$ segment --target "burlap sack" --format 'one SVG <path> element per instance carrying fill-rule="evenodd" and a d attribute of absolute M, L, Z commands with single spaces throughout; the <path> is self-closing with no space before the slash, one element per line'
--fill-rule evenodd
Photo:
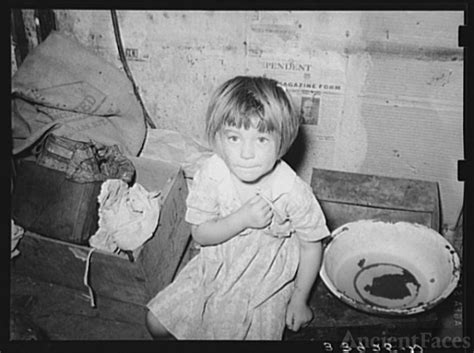
<path fill-rule="evenodd" d="M 118 145 L 123 154 L 137 156 L 145 140 L 146 128 L 143 112 L 137 99 L 134 94 L 132 85 L 124 73 L 73 39 L 59 32 L 53 31 L 46 40 L 36 47 L 25 59 L 12 79 L 12 122 L 13 154 L 18 154 L 39 141 L 47 132 L 82 142 L 96 141 L 105 145 Z"/>

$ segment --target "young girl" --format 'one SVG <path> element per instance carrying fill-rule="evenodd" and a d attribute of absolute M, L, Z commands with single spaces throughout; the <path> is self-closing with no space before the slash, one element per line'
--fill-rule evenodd
<path fill-rule="evenodd" d="M 229 80 L 220 86 L 211 98 L 206 118 L 206 135 L 215 152 L 196 173 L 187 200 L 186 221 L 192 224 L 192 236 L 201 247 L 200 252 L 182 270 L 173 282 L 148 303 L 147 327 L 155 338 L 174 337 L 180 339 L 258 339 L 281 340 L 285 325 L 295 331 L 311 322 L 312 312 L 308 304 L 310 290 L 319 271 L 322 250 L 320 240 L 329 234 L 322 211 L 310 188 L 281 158 L 287 151 L 296 137 L 299 126 L 299 117 L 286 90 L 274 80 L 268 78 L 239 76 Z"/>

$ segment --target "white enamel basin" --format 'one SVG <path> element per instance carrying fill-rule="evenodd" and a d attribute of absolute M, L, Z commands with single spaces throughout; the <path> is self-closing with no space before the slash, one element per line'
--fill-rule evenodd
<path fill-rule="evenodd" d="M 460 263 L 458 255 L 450 243 L 440 234 L 426 226 L 405 222 L 391 223 L 369 220 L 362 220 L 345 224 L 332 232 L 332 239 L 325 249 L 320 274 L 323 281 L 330 291 L 343 302 L 363 311 L 376 314 L 399 315 L 409 315 L 421 312 L 433 307 L 449 296 L 456 287 L 460 276 Z"/>

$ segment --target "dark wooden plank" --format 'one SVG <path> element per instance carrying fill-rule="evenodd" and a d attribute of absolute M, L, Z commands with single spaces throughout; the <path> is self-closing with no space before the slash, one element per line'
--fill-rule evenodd
<path fill-rule="evenodd" d="M 434 208 L 438 203 L 438 190 L 437 183 L 433 182 L 418 180 L 354 173 L 327 170 L 314 168 L 312 176 L 311 185 L 316 196 L 323 200 L 354 204 L 403 210 L 426 211 L 432 212 Z"/>
<path fill-rule="evenodd" d="M 430 226 L 439 232 L 439 191 L 437 183 L 428 181 L 402 178 L 398 178 L 330 170 L 314 168 L 311 180 L 311 186 L 315 195 L 320 201 L 382 209 L 412 212 L 427 212 L 432 214 Z"/>
<path fill-rule="evenodd" d="M 26 37 L 24 21 L 23 20 L 22 9 L 11 9 L 11 28 L 12 38 L 15 45 L 15 56 L 17 67 L 19 67 L 25 58 L 28 54 L 29 50 L 28 45 L 28 41 Z"/>
<path fill-rule="evenodd" d="M 33 303 L 29 307 L 28 317 L 37 325 L 46 332 L 48 339 L 57 340 L 147 340 L 151 338 L 146 329 L 144 320 L 146 311 L 145 307 L 118 301 L 99 296 L 97 300 L 98 304 L 97 308 L 92 308 L 82 292 L 65 287 L 37 280 L 27 276 L 13 275 L 11 281 L 11 297 L 13 298 L 27 295 L 33 297 Z"/>
<path fill-rule="evenodd" d="M 137 170 L 137 181 L 150 190 L 161 190 L 162 198 L 158 226 L 153 236 L 141 249 L 137 261 L 141 264 L 146 280 L 147 299 L 151 299 L 159 291 L 171 282 L 185 251 L 190 234 L 190 226 L 184 220 L 186 208 L 185 202 L 188 192 L 186 181 L 180 166 L 144 158 L 131 158 Z"/>
<path fill-rule="evenodd" d="M 398 210 L 372 207 L 350 204 L 339 203 L 330 201 L 319 201 L 327 222 L 328 228 L 332 231 L 338 227 L 352 221 L 356 221 L 362 219 L 377 219 L 383 221 L 389 221 L 394 222 L 399 221 L 403 221 L 421 224 L 431 228 L 433 220 L 433 214 L 429 212 L 420 212 L 405 210 Z"/>
<path fill-rule="evenodd" d="M 81 290 L 88 295 L 88 290 L 83 281 L 86 268 L 86 260 L 91 248 L 41 236 L 30 232 L 26 232 L 20 242 L 20 254 L 11 265 L 13 271 L 49 282 Z M 94 293 L 132 303 L 143 304 L 148 299 L 145 290 L 145 278 L 140 263 L 132 262 L 125 258 L 98 250 L 94 250 L 90 260 L 89 277 L 89 283 Z"/>
<path fill-rule="evenodd" d="M 79 244 L 86 244 L 88 237 L 96 231 L 98 218 L 98 207 L 97 200 L 102 182 L 79 183 L 66 179 L 65 173 L 41 166 L 32 161 L 22 160 L 16 160 L 16 173 L 12 198 L 12 216 L 16 223 L 24 228 L 43 235 Z"/>
<path fill-rule="evenodd" d="M 168 196 L 164 201 L 161 211 L 158 229 L 153 238 L 149 241 L 150 245 L 143 248 L 140 258 L 141 259 L 147 280 L 148 291 L 150 298 L 171 282 L 177 270 L 182 259 L 191 233 L 189 224 L 184 219 L 186 208 L 185 202 L 187 194 L 187 186 L 181 170 L 174 179 Z"/>
<path fill-rule="evenodd" d="M 307 328 L 303 329 L 296 333 L 289 331 L 284 332 L 287 340 L 306 340 L 310 339 L 323 340 L 337 340 L 341 341 L 348 331 L 353 335 L 371 336 L 394 335 L 401 335 L 413 334 L 423 332 L 431 332 L 436 327 L 438 316 L 434 310 L 410 316 L 392 316 L 394 317 L 374 315 L 357 310 L 342 302 L 329 292 L 322 280 L 318 278 L 313 289 L 310 304 L 314 314 L 314 319 Z"/>
<path fill-rule="evenodd" d="M 36 9 L 34 12 L 35 18 L 38 18 L 37 33 L 38 42 L 40 43 L 46 39 L 51 32 L 57 28 L 55 15 L 53 10 L 49 9 Z"/>

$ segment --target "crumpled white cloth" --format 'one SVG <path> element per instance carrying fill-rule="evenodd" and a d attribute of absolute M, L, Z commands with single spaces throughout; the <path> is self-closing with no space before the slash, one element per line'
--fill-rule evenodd
<path fill-rule="evenodd" d="M 20 251 L 17 248 L 17 246 L 24 233 L 24 229 L 20 226 L 16 225 L 12 218 L 11 223 L 11 259 L 18 255 L 19 255 Z"/>
<path fill-rule="evenodd" d="M 89 244 L 95 248 L 111 252 L 117 252 L 120 250 L 126 250 L 131 251 L 135 250 L 151 237 L 158 223 L 160 210 L 159 199 L 159 192 L 149 192 L 141 185 L 136 183 L 130 188 L 124 181 L 117 179 L 109 179 L 102 184 L 100 193 L 98 197 L 99 205 L 99 227 L 95 234 L 89 239 Z"/>

